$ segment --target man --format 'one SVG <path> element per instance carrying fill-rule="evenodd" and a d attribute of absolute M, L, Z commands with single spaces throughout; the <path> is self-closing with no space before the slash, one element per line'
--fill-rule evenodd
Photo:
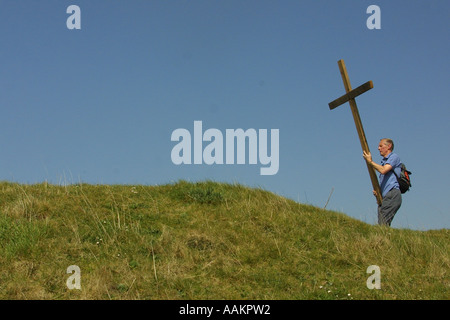
<path fill-rule="evenodd" d="M 370 153 L 363 152 L 363 156 L 367 162 L 369 164 L 380 173 L 379 180 L 382 197 L 382 203 L 378 208 L 378 224 L 390 226 L 393 219 L 402 204 L 402 199 L 396 175 L 400 177 L 401 169 L 401 160 L 397 154 L 393 153 L 394 145 L 393 140 L 385 138 L 380 140 L 378 148 L 380 154 L 383 158 L 380 165 L 372 161 L 372 157 Z M 376 191 L 373 191 L 373 192 L 376 197 Z"/>

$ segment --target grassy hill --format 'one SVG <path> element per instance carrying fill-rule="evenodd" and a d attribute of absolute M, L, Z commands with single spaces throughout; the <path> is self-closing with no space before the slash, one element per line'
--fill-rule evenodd
<path fill-rule="evenodd" d="M 300 204 L 263 190 L 213 182 L 191 183 L 181 181 L 174 184 L 160 186 L 98 185 L 83 184 L 64 186 L 46 184 L 26 185 L 0 182 L 0 299 L 450 299 L 450 231 L 446 229 L 426 232 L 398 229 L 369 225 L 339 213 Z M 370 265 L 379 265 L 381 274 L 381 289 L 369 290 L 365 282 L 372 274 L 366 272 Z M 81 289 L 69 289 L 65 282 L 72 276 L 66 269 L 74 264 L 80 268 Z"/>

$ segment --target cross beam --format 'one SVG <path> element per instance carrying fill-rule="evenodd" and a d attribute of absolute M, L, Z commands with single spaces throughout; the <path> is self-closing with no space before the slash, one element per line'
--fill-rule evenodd
<path fill-rule="evenodd" d="M 361 145 L 362 149 L 366 152 L 370 152 L 367 142 L 362 124 L 357 107 L 356 103 L 355 98 L 365 92 L 373 88 L 373 82 L 369 81 L 355 89 L 352 90 L 349 78 L 344 61 L 339 59 L 338 64 L 346 92 L 343 96 L 329 103 L 329 108 L 331 110 L 347 102 L 349 102 L 351 110 L 354 120 Z M 372 184 L 373 190 L 377 191 L 376 192 L 376 197 L 378 205 L 381 205 L 382 201 L 380 186 L 377 177 L 373 168 L 367 163 L 366 163 Z"/>

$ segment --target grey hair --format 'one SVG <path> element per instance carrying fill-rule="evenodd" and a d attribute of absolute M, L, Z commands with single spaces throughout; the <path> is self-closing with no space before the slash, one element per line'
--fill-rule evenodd
<path fill-rule="evenodd" d="M 390 148 L 392 152 L 394 149 L 394 143 L 392 139 L 386 138 L 384 138 L 379 141 L 383 141 L 386 145 L 390 145 L 391 146 Z"/>

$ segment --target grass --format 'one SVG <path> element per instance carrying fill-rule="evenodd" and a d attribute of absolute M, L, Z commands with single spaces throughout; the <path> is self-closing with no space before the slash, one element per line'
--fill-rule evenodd
<path fill-rule="evenodd" d="M 196 183 L 180 182 L 161 186 L 99 185 L 80 184 L 65 186 L 46 184 L 24 185 L 6 182 L 0 182 L 0 299 L 306 299 L 449 299 L 450 230 L 417 231 L 370 225 L 339 213 L 297 203 L 263 190 L 208 181 Z M 365 282 L 370 275 L 366 271 L 370 265 L 379 265 L 381 273 L 381 289 L 368 289 Z M 65 282 L 71 275 L 66 269 L 74 264 L 80 268 L 81 289 L 69 289 Z"/>

